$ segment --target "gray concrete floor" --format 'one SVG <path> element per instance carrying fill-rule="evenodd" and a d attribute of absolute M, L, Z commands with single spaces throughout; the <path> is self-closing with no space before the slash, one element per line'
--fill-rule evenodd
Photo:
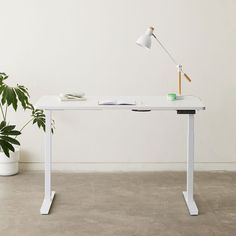
<path fill-rule="evenodd" d="M 10 177 L 0 177 L 0 236 L 36 236 L 41 235 L 70 236 L 74 235 L 85 236 L 149 236 L 156 235 L 180 236 L 184 235 L 188 236 L 195 235 L 206 236 L 217 235 L 222 236 L 227 235 L 232 236 L 236 235 L 236 172 L 200 172 L 195 174 L 195 197 L 200 213 L 198 217 L 189 215 L 182 196 L 182 192 L 185 188 L 185 173 L 181 172 L 123 173 L 86 173 L 82 174 L 54 173 L 53 178 L 53 188 L 57 193 L 50 214 L 46 216 L 39 215 L 39 211 L 43 198 L 43 173 L 29 173 L 29 172 Z"/>

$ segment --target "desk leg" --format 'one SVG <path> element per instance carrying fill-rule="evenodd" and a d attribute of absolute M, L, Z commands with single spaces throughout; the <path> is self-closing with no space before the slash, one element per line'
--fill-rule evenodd
<path fill-rule="evenodd" d="M 190 215 L 198 215 L 198 209 L 195 202 L 193 198 L 193 184 L 194 164 L 194 114 L 189 114 L 188 117 L 188 130 L 187 149 L 187 191 L 183 192 L 184 198 L 188 208 Z"/>
<path fill-rule="evenodd" d="M 44 199 L 40 210 L 40 214 L 48 214 L 54 197 L 55 193 L 54 191 L 51 191 L 51 175 L 52 155 L 52 141 L 51 124 L 52 120 L 51 117 L 51 113 L 53 113 L 49 110 L 45 110 L 46 119 L 46 123 L 45 142 L 44 146 L 45 150 L 44 151 L 45 161 L 44 166 L 45 164 L 45 180 Z"/>

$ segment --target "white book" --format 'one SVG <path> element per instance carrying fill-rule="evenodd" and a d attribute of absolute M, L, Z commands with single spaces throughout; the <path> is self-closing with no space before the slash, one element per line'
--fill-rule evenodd
<path fill-rule="evenodd" d="M 84 97 L 80 98 L 75 98 L 63 97 L 59 97 L 59 100 L 62 101 L 85 101 L 88 100 Z"/>
<path fill-rule="evenodd" d="M 86 94 L 82 93 L 68 93 L 66 94 L 60 94 L 59 97 L 60 101 L 84 101 L 87 99 L 83 96 Z"/>
<path fill-rule="evenodd" d="M 101 99 L 103 100 L 99 100 L 98 104 L 101 105 L 136 105 L 136 101 L 132 100 L 120 99 L 103 99 L 105 100 Z"/>

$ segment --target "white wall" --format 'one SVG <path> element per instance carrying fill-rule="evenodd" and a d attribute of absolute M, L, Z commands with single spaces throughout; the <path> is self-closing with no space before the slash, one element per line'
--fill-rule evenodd
<path fill-rule="evenodd" d="M 184 94 L 193 94 L 203 98 L 208 110 L 196 114 L 196 159 L 199 169 L 236 169 L 236 144 L 235 100 L 236 82 L 235 77 L 236 33 L 236 1 L 232 0 L 128 0 L 69 0 L 20 0 L 0 0 L 0 70 L 10 75 L 9 83 L 20 83 L 28 87 L 31 92 L 33 102 L 36 102 L 39 97 L 46 94 L 58 94 L 64 91 L 84 91 L 89 95 L 162 95 L 176 90 L 177 81 L 175 68 L 158 45 L 154 43 L 152 51 L 143 50 L 135 45 L 135 40 L 149 26 L 156 26 L 156 33 L 192 77 L 193 83 L 184 82 L 183 88 Z M 129 112 L 74 112 L 65 113 L 59 112 L 54 114 L 56 129 L 54 137 L 54 160 L 56 169 L 104 170 L 179 169 L 184 168 L 186 143 L 186 116 L 178 116 L 173 112 L 153 112 L 146 114 L 140 114 Z M 43 133 L 36 128 L 29 126 L 21 137 L 22 149 L 22 167 L 27 168 L 42 168 Z M 11 121 L 21 125 L 27 118 L 25 113 L 11 114 Z"/>

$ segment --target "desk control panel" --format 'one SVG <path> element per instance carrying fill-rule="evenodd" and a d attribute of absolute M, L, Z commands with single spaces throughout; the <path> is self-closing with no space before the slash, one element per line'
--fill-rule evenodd
<path fill-rule="evenodd" d="M 177 110 L 177 114 L 195 114 L 196 112 L 196 110 Z"/>

